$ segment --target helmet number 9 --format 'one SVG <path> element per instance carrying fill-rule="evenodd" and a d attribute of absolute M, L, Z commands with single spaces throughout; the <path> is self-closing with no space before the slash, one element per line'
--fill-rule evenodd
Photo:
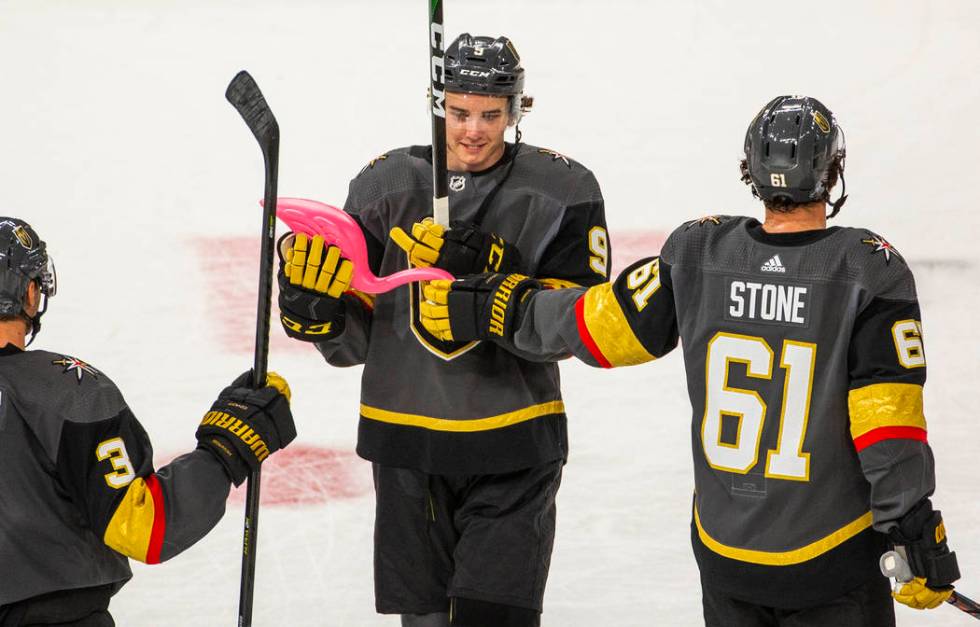
<path fill-rule="evenodd" d="M 785 175 L 781 173 L 773 173 L 770 175 L 771 183 L 772 187 L 788 187 L 785 179 Z"/>

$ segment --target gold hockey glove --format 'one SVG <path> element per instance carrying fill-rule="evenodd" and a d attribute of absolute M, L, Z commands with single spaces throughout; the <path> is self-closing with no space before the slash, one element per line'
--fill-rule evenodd
<path fill-rule="evenodd" d="M 952 583 L 960 577 L 955 553 L 949 550 L 944 522 L 939 511 L 933 511 L 930 500 L 924 499 L 903 517 L 889 535 L 896 547 L 903 547 L 914 578 L 892 593 L 895 600 L 914 609 L 932 609 L 943 603 L 953 592 Z"/>
<path fill-rule="evenodd" d="M 257 389 L 251 388 L 252 372 L 248 371 L 239 376 L 232 384 L 221 392 L 209 411 L 204 416 L 195 434 L 200 448 L 206 449 L 213 453 L 225 468 L 232 482 L 237 486 L 243 482 L 251 471 L 256 470 L 269 455 L 286 446 L 296 438 L 296 431 L 289 405 L 290 391 L 285 379 L 273 372 L 268 372 L 266 385 Z"/>
<path fill-rule="evenodd" d="M 349 288 L 353 272 L 353 264 L 344 257 L 337 246 L 326 246 L 321 235 L 310 238 L 304 234 L 287 233 L 279 242 L 280 270 L 278 277 L 279 293 L 280 320 L 287 335 L 293 338 L 313 342 L 321 342 L 340 335 L 344 329 L 345 306 L 341 296 Z"/>
<path fill-rule="evenodd" d="M 484 274 L 455 281 L 439 280 L 430 282 L 423 287 L 424 300 L 420 305 L 420 316 L 423 326 L 436 337 L 445 341 L 497 340 L 510 343 L 520 315 L 521 308 L 528 296 L 542 287 L 538 281 L 519 274 Z"/>
<path fill-rule="evenodd" d="M 426 218 L 421 222 L 413 224 L 411 236 L 398 226 L 390 230 L 390 236 L 397 245 L 408 253 L 410 262 L 413 266 L 424 267 L 432 266 L 446 270 L 456 276 L 461 276 L 488 272 L 507 273 L 519 271 L 521 264 L 520 250 L 496 234 L 483 232 L 475 224 L 458 221 L 453 222 L 449 230 L 433 222 L 431 218 Z"/>
<path fill-rule="evenodd" d="M 953 589 L 935 590 L 928 587 L 924 578 L 917 577 L 910 581 L 903 584 L 898 590 L 891 592 L 896 601 L 914 609 L 933 609 L 946 601 L 953 593 Z"/>

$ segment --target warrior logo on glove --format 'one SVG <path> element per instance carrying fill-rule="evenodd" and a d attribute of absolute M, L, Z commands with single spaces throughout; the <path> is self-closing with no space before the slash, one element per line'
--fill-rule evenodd
<path fill-rule="evenodd" d="M 430 217 L 412 225 L 411 235 L 399 227 L 392 228 L 390 238 L 405 251 L 410 267 L 435 267 L 443 269 L 458 277 L 487 272 L 511 272 L 519 269 L 522 263 L 520 254 L 517 248 L 495 233 L 485 233 L 475 224 L 457 221 L 448 230 L 442 225 L 434 223 Z M 425 325 L 423 318 L 426 305 L 421 284 L 413 284 L 408 287 L 410 291 L 410 322 L 413 333 L 422 345 L 431 352 L 447 360 L 455 358 L 477 345 L 475 341 L 464 342 L 451 340 L 448 333 L 434 333 Z"/>

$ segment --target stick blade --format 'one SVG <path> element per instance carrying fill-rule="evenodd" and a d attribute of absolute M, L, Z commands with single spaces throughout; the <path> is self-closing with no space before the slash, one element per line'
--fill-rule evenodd
<path fill-rule="evenodd" d="M 225 95 L 227 100 L 235 107 L 264 150 L 268 147 L 278 143 L 279 137 L 279 126 L 273 114 L 256 82 L 247 71 L 241 70 L 232 80 L 227 87 Z"/>

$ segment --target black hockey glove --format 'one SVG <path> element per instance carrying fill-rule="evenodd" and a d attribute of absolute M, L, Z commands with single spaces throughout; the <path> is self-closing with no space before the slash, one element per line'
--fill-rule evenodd
<path fill-rule="evenodd" d="M 221 392 L 209 411 L 204 416 L 196 432 L 199 447 L 209 450 L 221 461 L 233 483 L 238 486 L 272 453 L 288 445 L 297 435 L 289 405 L 290 393 L 288 385 L 285 380 L 274 372 L 268 372 L 267 385 L 258 389 L 251 388 L 252 372 L 248 371 L 240 376 L 228 387 Z"/>
<path fill-rule="evenodd" d="M 512 340 L 516 324 L 519 320 L 521 308 L 527 297 L 543 286 L 538 281 L 519 274 L 485 274 L 454 281 L 433 281 L 425 285 L 423 292 L 425 299 L 420 306 L 420 316 L 423 326 L 431 333 L 440 339 L 448 341 L 464 341 L 494 339 L 508 342 Z"/>
<path fill-rule="evenodd" d="M 321 342 L 340 335 L 345 327 L 345 304 L 341 297 L 350 285 L 353 269 L 352 263 L 341 256 L 341 250 L 335 246 L 325 246 L 323 238 L 317 235 L 311 240 L 304 234 L 287 233 L 279 242 L 280 269 L 278 273 L 280 320 L 287 335 L 296 339 L 313 342 Z"/>
<path fill-rule="evenodd" d="M 449 230 L 433 222 L 430 217 L 414 224 L 410 235 L 398 226 L 391 230 L 390 236 L 397 245 L 408 253 L 410 263 L 418 268 L 432 266 L 446 270 L 457 277 L 488 272 L 510 273 L 520 271 L 522 262 L 518 248 L 494 233 L 485 233 L 472 223 L 454 221 Z"/>
<path fill-rule="evenodd" d="M 891 540 L 897 548 L 903 548 L 914 578 L 892 594 L 896 600 L 915 609 L 930 609 L 939 605 L 949 597 L 953 589 L 952 583 L 960 577 L 956 556 L 948 547 L 945 528 L 940 512 L 933 510 L 929 500 L 925 499 L 908 512 L 889 533 Z"/>

